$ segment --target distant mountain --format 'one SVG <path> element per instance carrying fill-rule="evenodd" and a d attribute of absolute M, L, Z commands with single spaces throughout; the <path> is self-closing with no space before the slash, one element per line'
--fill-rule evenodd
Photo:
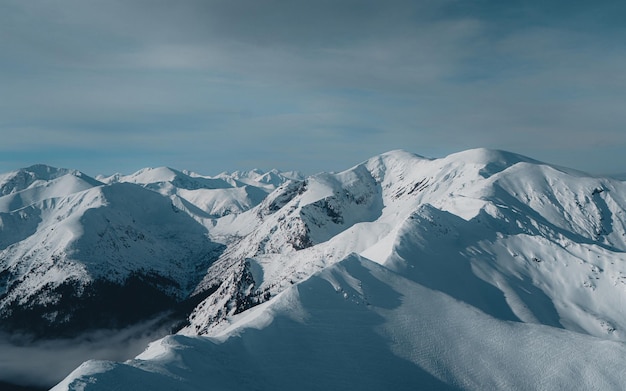
<path fill-rule="evenodd" d="M 0 268 L 0 324 L 3 331 L 32 333 L 40 337 L 68 335 L 91 329 L 127 326 L 174 307 L 174 303 L 183 302 L 223 247 L 208 240 L 206 228 L 173 206 L 169 200 L 137 185 L 121 183 L 107 185 L 74 171 L 37 166 L 3 176 L 0 185 L 4 196 L 0 197 Z"/>
<path fill-rule="evenodd" d="M 295 178 L 300 178 L 301 174 L 292 172 L 284 173 L 274 170 L 266 173 L 258 169 L 246 172 L 223 173 L 215 177 L 210 177 L 188 172 L 183 172 L 168 167 L 147 168 L 130 175 L 117 174 L 109 177 L 98 178 L 106 183 L 124 182 L 137 184 L 170 197 L 176 206 L 201 222 L 231 214 L 237 214 L 245 211 L 259 204 L 269 193 L 282 184 Z"/>
<path fill-rule="evenodd" d="M 400 150 L 381 154 L 340 173 L 322 173 L 305 178 L 276 171 L 229 172 L 212 177 L 166 168 L 142 170 L 135 174 L 100 178 L 87 188 L 54 198 L 25 195 L 19 209 L 5 209 L 2 226 L 16 227 L 1 232 L 0 270 L 10 270 L 2 302 L 13 303 L 13 310 L 37 308 L 35 323 L 52 330 L 66 318 L 61 310 L 53 317 L 48 306 L 66 293 L 51 294 L 40 287 L 63 286 L 58 276 L 73 275 L 71 281 L 108 281 L 120 287 L 139 272 L 144 284 L 125 297 L 148 291 L 153 303 L 187 303 L 188 322 L 178 333 L 155 342 L 138 357 L 125 363 L 87 361 L 59 384 L 54 390 L 165 389 L 195 390 L 211 385 L 216 389 L 442 389 L 465 390 L 504 389 L 621 389 L 626 382 L 620 363 L 626 356 L 626 313 L 621 311 L 626 295 L 626 182 L 591 176 L 504 151 L 475 149 L 432 160 Z M 27 190 L 28 180 L 11 188 Z"/>
<path fill-rule="evenodd" d="M 43 165 L 36 165 L 22 169 L 5 174 L 0 174 L 0 212 L 10 212 L 33 204 L 46 199 L 60 197 L 101 185 L 102 183 L 78 171 L 56 168 Z"/>
<path fill-rule="evenodd" d="M 211 241 L 208 230 L 199 221 L 211 226 L 211 219 L 244 211 L 261 202 L 274 187 L 290 180 L 277 171 L 222 174 L 216 179 L 163 167 L 143 169 L 131 175 L 116 175 L 94 179 L 78 171 L 35 165 L 0 176 L 0 312 L 0 331 L 30 333 L 43 338 L 72 335 L 92 329 L 125 327 L 165 311 L 191 306 L 200 296 L 191 295 L 211 264 L 225 246 Z"/>

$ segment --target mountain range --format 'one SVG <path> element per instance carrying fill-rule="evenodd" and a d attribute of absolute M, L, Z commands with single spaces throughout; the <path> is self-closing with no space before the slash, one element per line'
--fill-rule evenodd
<path fill-rule="evenodd" d="M 225 173 L 212 177 L 168 168 L 144 169 L 134 174 L 92 178 L 80 172 L 39 165 L 0 175 L 0 328 L 6 333 L 31 335 L 34 340 L 72 337 L 97 330 L 122 330 L 155 319 L 169 327 L 171 335 L 153 341 L 144 352 L 126 362 L 87 360 L 52 389 L 62 390 L 148 389 L 152 390 L 245 389 L 421 389 L 466 390 L 503 389 L 623 389 L 626 379 L 621 363 L 626 355 L 626 183 L 617 179 L 597 177 L 504 151 L 473 149 L 434 160 L 403 151 L 392 151 L 372 158 L 344 171 L 304 176 L 296 172 L 260 171 Z"/>

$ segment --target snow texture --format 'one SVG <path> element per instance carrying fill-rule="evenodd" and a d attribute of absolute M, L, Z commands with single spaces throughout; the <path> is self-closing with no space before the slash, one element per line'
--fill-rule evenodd
<path fill-rule="evenodd" d="M 423 389 L 454 390 L 621 389 L 626 380 L 621 362 L 626 353 L 624 344 L 547 326 L 499 320 L 445 294 L 429 289 L 375 263 L 356 256 L 352 256 L 286 290 L 269 303 L 232 317 L 230 328 L 212 338 L 175 335 L 157 341 L 135 359 L 122 363 L 91 361 L 85 363 L 52 390 L 110 390 L 114 389 L 195 390 L 257 389 L 262 390 L 310 390 L 329 389 L 340 390 Z"/>
<path fill-rule="evenodd" d="M 595 177 L 504 151 L 475 149 L 432 160 L 403 151 L 389 151 L 339 173 L 322 173 L 305 178 L 293 173 L 251 171 L 221 174 L 213 178 L 166 168 L 143 170 L 133 175 L 102 178 L 71 194 L 42 199 L 35 190 L 37 180 L 0 176 L 3 191 L 0 205 L 21 205 L 17 210 L 5 206 L 0 215 L 4 229 L 0 237 L 1 261 L 18 248 L 42 249 L 29 238 L 41 236 L 43 226 L 57 215 L 63 216 L 60 233 L 48 234 L 57 248 L 69 249 L 71 254 L 87 254 L 76 244 L 103 225 L 101 212 L 91 220 L 80 219 L 87 213 L 67 213 L 68 205 L 80 205 L 80 210 L 117 210 L 116 191 L 122 201 L 130 192 L 142 198 L 158 197 L 199 224 L 209 240 L 225 246 L 218 259 L 201 270 L 188 266 L 188 252 L 169 273 L 175 281 L 197 272 L 185 285 L 184 294 L 207 296 L 189 316 L 189 325 L 176 334 L 155 342 L 142 355 L 124 363 L 88 360 L 54 390 L 143 389 L 436 389 L 482 390 L 487 389 L 622 389 L 626 381 L 620 364 L 626 356 L 626 259 L 626 183 L 615 179 Z M 196 248 L 196 227 L 174 219 L 171 232 L 185 232 L 173 241 L 184 249 Z M 105 261 L 96 257 L 92 262 L 76 262 L 75 276 L 97 274 Z M 161 206 L 156 200 L 141 220 L 148 224 Z M 123 269 L 123 255 L 104 274 Z M 160 252 L 169 255 L 170 242 L 162 245 Z M 140 260 L 144 247 L 131 250 Z M 53 174 L 43 182 L 59 180 Z"/>

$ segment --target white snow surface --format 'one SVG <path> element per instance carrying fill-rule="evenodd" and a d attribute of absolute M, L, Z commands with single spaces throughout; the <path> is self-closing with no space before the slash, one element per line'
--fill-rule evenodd
<path fill-rule="evenodd" d="M 14 178 L 26 177 L 32 179 L 32 168 L 2 176 L 2 189 L 6 195 L 0 198 L 0 204 L 6 206 L 0 214 L 0 313 L 6 312 L 7 306 L 16 303 L 31 303 L 44 304 L 58 301 L 57 295 L 45 293 L 65 283 L 84 286 L 98 279 L 121 283 L 130 275 L 138 272 L 158 275 L 176 281 L 181 288 L 167 293 L 183 299 L 195 288 L 192 283 L 198 279 L 198 264 L 207 264 L 206 259 L 215 247 L 207 236 L 207 229 L 173 206 L 168 199 L 134 184 L 120 183 L 105 185 L 78 172 L 37 166 L 41 172 L 59 174 L 17 182 Z"/>
<path fill-rule="evenodd" d="M 108 177 L 97 177 L 105 183 L 113 183 L 124 182 L 138 184 L 144 187 L 170 197 L 175 205 L 188 213 L 199 221 L 206 223 L 212 219 L 235 213 L 240 213 L 258 205 L 273 189 L 290 180 L 301 178 L 300 174 L 293 172 L 282 173 L 276 169 L 267 172 L 257 169 L 249 171 L 236 171 L 232 173 L 222 173 L 214 177 L 206 176 L 186 171 L 179 171 L 168 167 L 144 168 L 131 175 L 116 174 Z"/>
<path fill-rule="evenodd" d="M 228 245 L 219 259 L 212 264 L 193 292 L 214 291 L 191 313 L 189 325 L 177 334 L 155 342 L 145 353 L 125 363 L 87 361 L 54 389 L 59 390 L 137 389 L 416 389 L 622 389 L 626 383 L 620 363 L 626 356 L 626 256 L 626 183 L 614 179 L 595 177 L 507 152 L 475 149 L 432 160 L 403 151 L 387 152 L 340 173 L 321 173 L 307 178 L 255 170 L 211 177 L 168 169 L 143 170 L 129 177 L 98 178 L 105 183 L 131 182 L 166 197 L 204 226 L 211 240 Z M 36 204 L 1 216 L 7 226 L 40 212 Z M 20 224 L 27 236 L 35 224 Z M 240 190 L 256 188 L 257 199 Z"/>
<path fill-rule="evenodd" d="M 256 292 L 255 301 L 265 295 L 274 296 L 285 289 L 353 253 L 358 253 L 395 271 L 415 274 L 420 283 L 448 294 L 502 319 L 547 324 L 614 340 L 626 340 L 626 312 L 613 310 L 626 302 L 626 224 L 625 220 L 626 188 L 623 182 L 591 176 L 555 167 L 507 152 L 478 149 L 430 160 L 402 151 L 394 151 L 376 157 L 338 174 L 319 174 L 300 182 L 286 183 L 269 195 L 261 204 L 247 212 L 217 220 L 210 229 L 212 237 L 229 237 L 233 243 L 208 272 L 198 291 L 220 284 L 220 289 L 197 308 L 191 319 L 191 325 L 181 332 L 186 335 L 211 335 L 222 326 L 219 321 L 238 311 L 236 298 Z M 241 283 L 235 290 L 232 281 L 245 269 L 255 282 Z"/>
<path fill-rule="evenodd" d="M 0 213 L 6 213 L 20 209 L 45 199 L 61 197 L 97 186 L 103 184 L 95 180 L 78 171 L 63 169 L 59 169 L 43 165 L 35 165 L 30 167 L 5 174 L 0 174 Z"/>
<path fill-rule="evenodd" d="M 440 390 L 568 390 L 575 389 L 598 390 L 621 389 L 626 382 L 622 361 L 626 354 L 626 345 L 544 325 L 500 320 L 436 290 L 432 290 L 382 266 L 357 256 L 350 257 L 287 289 L 269 302 L 232 317 L 228 329 L 212 337 L 190 337 L 175 335 L 156 341 L 141 355 L 124 363 L 93 361 L 86 362 L 52 390 L 111 390 L 115 389 L 176 390 L 293 390 L 393 390 L 435 389 Z"/>
<path fill-rule="evenodd" d="M 164 167 L 144 169 L 127 176 L 119 174 L 95 179 L 75 170 L 61 169 L 43 165 L 33 166 L 0 175 L 0 314 L 6 314 L 10 305 L 32 303 L 42 304 L 58 301 L 58 296 L 45 293 L 69 282 L 80 287 L 102 279 L 122 284 L 133 273 L 155 274 L 176 282 L 180 288 L 167 293 L 182 299 L 194 290 L 216 248 L 208 235 L 208 229 L 217 217 L 248 210 L 261 202 L 273 188 L 296 177 L 296 173 L 282 174 L 275 170 L 266 173 L 261 171 L 226 173 L 214 178 Z"/>

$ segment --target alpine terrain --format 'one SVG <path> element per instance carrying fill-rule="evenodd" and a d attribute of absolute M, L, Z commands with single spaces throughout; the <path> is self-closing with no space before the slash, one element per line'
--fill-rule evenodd
<path fill-rule="evenodd" d="M 74 336 L 99 330 L 123 330 L 138 324 L 167 324 L 172 334 L 152 342 L 144 352 L 126 362 L 87 360 L 56 385 L 52 390 L 107 390 L 118 389 L 177 390 L 355 390 L 470 390 L 503 389 L 518 390 L 625 389 L 626 345 L 626 183 L 617 179 L 595 177 L 507 152 L 477 148 L 433 160 L 399 150 L 381 154 L 340 173 L 321 173 L 305 178 L 296 172 L 260 171 L 225 173 L 212 177 L 167 168 L 145 169 L 131 175 L 91 178 L 81 172 L 38 165 L 0 176 L 0 326 L 5 333 L 32 335 L 33 340 Z"/>

